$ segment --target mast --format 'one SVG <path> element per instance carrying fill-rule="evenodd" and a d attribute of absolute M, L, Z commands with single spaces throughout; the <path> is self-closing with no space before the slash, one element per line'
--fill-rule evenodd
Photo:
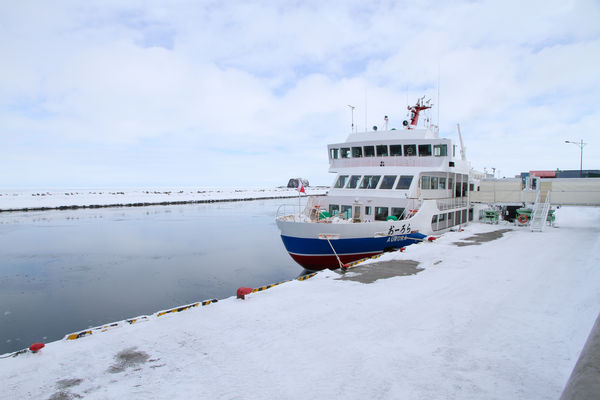
<path fill-rule="evenodd" d="M 412 113 L 410 114 L 411 120 L 409 125 L 407 120 L 405 125 L 407 125 L 407 129 L 415 129 L 418 123 L 419 116 L 421 111 L 432 108 L 432 106 L 430 103 L 431 100 L 424 102 L 425 95 L 424 97 L 418 99 L 415 106 L 408 106 L 408 110 Z"/>

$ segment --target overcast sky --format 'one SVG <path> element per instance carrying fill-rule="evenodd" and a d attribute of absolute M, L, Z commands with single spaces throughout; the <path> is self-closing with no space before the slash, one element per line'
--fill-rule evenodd
<path fill-rule="evenodd" d="M 355 121 L 361 131 L 366 126 L 383 125 L 383 115 L 390 116 L 390 127 L 399 127 L 406 116 L 406 105 L 427 94 L 437 104 L 438 76 L 440 84 L 439 120 L 442 135 L 457 139 L 456 124 L 460 122 L 468 157 L 476 169 L 495 167 L 503 177 L 534 169 L 579 169 L 579 148 L 564 140 L 588 142 L 583 154 L 583 169 L 600 169 L 600 3 L 596 1 L 328 1 L 55 1 L 3 1 L 0 19 L 0 188 L 190 186 L 258 187 L 284 185 L 290 177 L 302 176 L 312 184 L 331 184 L 325 145 L 343 141 L 351 129 L 350 104 L 356 106 Z"/>

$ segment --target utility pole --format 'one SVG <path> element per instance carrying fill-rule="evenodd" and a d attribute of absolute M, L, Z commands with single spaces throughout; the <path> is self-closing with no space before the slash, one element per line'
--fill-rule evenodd
<path fill-rule="evenodd" d="M 579 147 L 580 147 L 580 177 L 583 177 L 582 170 L 582 165 L 583 147 L 588 143 L 584 143 L 582 139 L 579 141 L 581 142 L 565 141 L 565 143 L 568 143 L 576 145 Z"/>

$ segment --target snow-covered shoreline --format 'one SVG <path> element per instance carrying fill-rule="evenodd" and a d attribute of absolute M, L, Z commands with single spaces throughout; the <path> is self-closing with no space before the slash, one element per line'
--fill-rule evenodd
<path fill-rule="evenodd" d="M 117 190 L 95 189 L 58 190 L 48 191 L 22 190 L 0 191 L 0 212 L 7 211 L 37 211 L 55 209 L 118 207 L 186 204 L 237 201 L 245 201 L 263 199 L 278 199 L 298 197 L 298 193 L 295 188 L 282 188 L 252 189 L 179 188 L 171 189 L 121 189 Z M 328 190 L 324 187 L 309 187 L 305 189 L 307 195 L 322 195 Z"/>
<path fill-rule="evenodd" d="M 4 387 L 0 399 L 25 398 L 192 398 L 279 398 L 302 399 L 341 398 L 419 399 L 424 398 L 490 399 L 558 399 L 600 308 L 600 268 L 600 209 L 564 207 L 557 211 L 558 226 L 537 234 L 511 225 L 470 224 L 464 231 L 447 233 L 434 242 L 409 246 L 405 252 L 389 253 L 368 264 L 374 269 L 383 262 L 395 260 L 414 260 L 423 270 L 414 275 L 393 277 L 366 284 L 344 279 L 337 272 L 325 271 L 306 281 L 293 281 L 247 296 L 246 301 L 231 297 L 205 307 L 196 307 L 73 340 L 53 341 L 38 353 L 0 360 L 0 378 Z M 469 239 L 499 229 L 509 229 L 500 238 L 486 242 Z"/>

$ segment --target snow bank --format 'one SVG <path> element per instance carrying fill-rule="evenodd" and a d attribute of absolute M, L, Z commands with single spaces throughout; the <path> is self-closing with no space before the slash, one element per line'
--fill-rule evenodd
<path fill-rule="evenodd" d="M 558 399 L 600 308 L 600 255 L 600 209 L 565 208 L 558 210 L 558 227 L 537 233 L 509 225 L 470 224 L 463 232 L 450 232 L 434 242 L 409 246 L 404 253 L 389 253 L 371 263 L 370 268 L 385 260 L 416 260 L 424 270 L 414 275 L 381 279 L 369 284 L 337 279 L 339 273 L 325 270 L 309 280 L 289 282 L 239 300 L 232 297 L 204 307 L 197 307 L 74 340 L 49 343 L 41 352 L 0 360 L 1 398 L 129 398 L 136 399 L 167 398 L 175 399 L 194 398 L 228 399 L 259 398 L 313 399 L 334 398 L 357 399 L 373 398 L 388 399 Z M 496 240 L 475 242 L 468 238 L 500 229 L 510 229 Z"/>
<path fill-rule="evenodd" d="M 298 197 L 297 189 L 289 188 L 251 189 L 212 189 L 208 188 L 200 189 L 181 188 L 179 189 L 141 189 L 119 190 L 80 190 L 44 191 L 0 191 L 0 211 L 13 210 L 70 207 L 109 206 L 138 205 L 154 205 L 164 203 L 200 202 L 238 200 Z M 313 195 L 324 194 L 327 189 L 323 187 L 305 188 L 307 195 Z"/>

